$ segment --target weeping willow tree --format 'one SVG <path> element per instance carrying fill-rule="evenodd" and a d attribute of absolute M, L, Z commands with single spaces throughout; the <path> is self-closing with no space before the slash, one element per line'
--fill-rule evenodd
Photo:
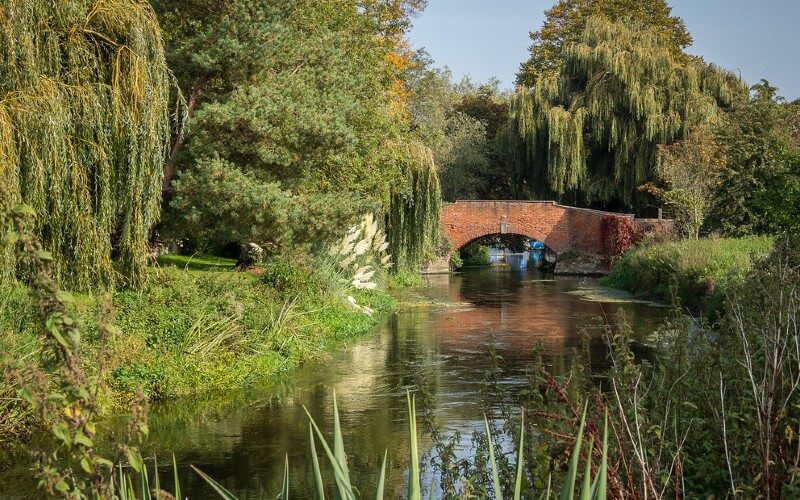
<path fill-rule="evenodd" d="M 148 232 L 158 217 L 160 196 L 159 186 L 168 138 L 170 77 L 164 59 L 160 28 L 148 2 L 135 0 L 6 0 L 0 3 L 0 179 L 14 200 L 32 206 L 38 214 L 36 232 L 53 255 L 56 277 L 65 285 L 85 289 L 109 285 L 120 275 L 132 286 L 141 282 L 146 261 Z M 13 266 L 7 252 L 0 273 L 13 274 Z"/>
<path fill-rule="evenodd" d="M 439 220 L 441 204 L 441 193 L 439 181 L 431 150 L 425 146 L 417 143 L 410 143 L 402 155 L 402 180 L 391 192 L 387 219 L 390 249 L 395 263 L 395 269 L 418 269 L 425 258 L 432 254 L 440 236 Z"/>
<path fill-rule="evenodd" d="M 534 197 L 550 196 L 576 203 L 584 203 L 617 201 L 621 206 L 632 208 L 636 205 L 637 187 L 651 180 L 657 160 L 657 145 L 671 143 L 686 137 L 693 126 L 713 120 L 720 108 L 746 96 L 746 88 L 731 74 L 683 53 L 676 53 L 656 31 L 632 27 L 623 22 L 612 22 L 603 17 L 592 17 L 588 22 L 579 42 L 568 44 L 562 52 L 563 64 L 556 75 L 541 78 L 533 88 L 521 87 L 513 97 L 511 104 L 511 150 L 517 176 L 525 182 Z"/>

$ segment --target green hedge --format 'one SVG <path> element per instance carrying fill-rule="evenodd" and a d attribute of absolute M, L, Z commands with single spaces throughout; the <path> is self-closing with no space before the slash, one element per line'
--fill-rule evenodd
<path fill-rule="evenodd" d="M 741 279 L 750 268 L 753 257 L 760 258 L 766 256 L 772 248 L 772 237 L 750 236 L 741 238 L 712 238 L 661 243 L 637 247 L 626 253 L 613 267 L 610 275 L 603 280 L 604 284 L 629 291 L 638 296 L 670 303 L 674 297 L 681 305 L 710 318 L 714 318 L 721 305 L 724 294 L 731 281 Z"/>

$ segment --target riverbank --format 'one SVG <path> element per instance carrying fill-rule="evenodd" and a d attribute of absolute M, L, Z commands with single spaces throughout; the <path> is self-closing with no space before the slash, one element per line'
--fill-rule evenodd
<path fill-rule="evenodd" d="M 773 238 L 764 236 L 749 236 L 740 238 L 706 238 L 649 244 L 636 247 L 628 252 L 614 264 L 610 274 L 600 281 L 605 285 L 629 291 L 637 297 L 669 303 L 678 300 L 680 305 L 709 319 L 714 319 L 722 307 L 725 293 L 731 284 L 741 280 L 752 267 L 753 260 L 765 257 L 773 247 Z"/>
<path fill-rule="evenodd" d="M 395 301 L 385 290 L 354 290 L 331 268 L 280 260 L 248 271 L 234 271 L 232 260 L 202 257 L 191 258 L 167 257 L 148 270 L 146 283 L 142 291 L 119 291 L 107 296 L 76 294 L 71 309 L 82 325 L 83 353 L 105 389 L 100 399 L 105 411 L 111 413 L 126 406 L 140 387 L 151 401 L 190 396 L 212 397 L 216 393 L 262 384 L 278 373 L 289 370 L 343 342 L 371 331 L 381 315 L 394 307 Z M 17 286 L 3 291 L 0 303 L 0 351 L 10 360 L 30 360 L 38 356 L 41 340 L 37 306 L 25 287 Z M 9 397 L 0 404 L 0 437 L 3 441 L 24 438 L 26 421 Z M 110 321 L 118 329 L 110 339 L 101 339 L 96 333 L 109 301 L 113 306 Z M 385 284 L 401 288 L 414 281 L 404 276 L 399 280 L 385 276 Z M 351 295 L 362 309 L 357 311 L 347 300 Z M 375 312 L 369 315 L 363 312 L 366 306 Z"/>

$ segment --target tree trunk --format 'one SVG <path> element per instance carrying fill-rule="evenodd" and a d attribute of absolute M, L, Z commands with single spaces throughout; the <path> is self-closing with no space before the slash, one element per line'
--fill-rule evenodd
<path fill-rule="evenodd" d="M 191 119 L 195 110 L 198 99 L 206 89 L 210 80 L 210 77 L 203 77 L 190 91 L 187 106 L 186 119 L 181 123 L 180 128 L 174 143 L 171 148 L 169 156 L 164 166 L 162 182 L 162 199 L 166 201 L 171 192 L 171 183 L 175 173 L 175 163 L 178 155 L 184 146 L 188 138 L 187 131 L 187 124 Z"/>

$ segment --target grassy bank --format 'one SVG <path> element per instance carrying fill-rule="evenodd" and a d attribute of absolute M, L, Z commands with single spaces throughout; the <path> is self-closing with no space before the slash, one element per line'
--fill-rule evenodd
<path fill-rule="evenodd" d="M 168 257 L 148 271 L 146 286 L 139 292 L 121 291 L 108 296 L 76 295 L 71 307 L 82 324 L 82 353 L 93 367 L 104 365 L 100 378 L 108 389 L 101 399 L 109 411 L 126 404 L 140 387 L 151 400 L 192 395 L 207 395 L 259 383 L 343 341 L 365 333 L 375 326 L 381 311 L 390 311 L 395 301 L 381 290 L 353 290 L 332 267 L 319 267 L 283 261 L 273 262 L 247 272 L 234 272 L 232 262 L 224 259 Z M 9 360 L 37 359 L 42 339 L 36 304 L 24 286 L 16 286 L 2 291 L 0 302 L 0 351 Z M 108 302 L 113 303 L 112 322 L 119 331 L 107 340 L 98 338 L 96 325 L 101 321 Z M 355 309 L 346 299 L 352 295 L 361 306 L 376 310 L 372 316 Z M 6 411 L 6 431 L 19 426 L 18 416 Z"/>
<path fill-rule="evenodd" d="M 684 306 L 712 318 L 721 307 L 725 292 L 732 281 L 741 280 L 751 267 L 753 257 L 761 258 L 769 253 L 773 242 L 771 237 L 748 236 L 741 238 L 718 238 L 659 243 L 637 247 L 625 254 L 614 266 L 610 275 L 603 279 L 604 284 L 626 290 L 638 296 L 670 303 L 675 297 Z"/>

